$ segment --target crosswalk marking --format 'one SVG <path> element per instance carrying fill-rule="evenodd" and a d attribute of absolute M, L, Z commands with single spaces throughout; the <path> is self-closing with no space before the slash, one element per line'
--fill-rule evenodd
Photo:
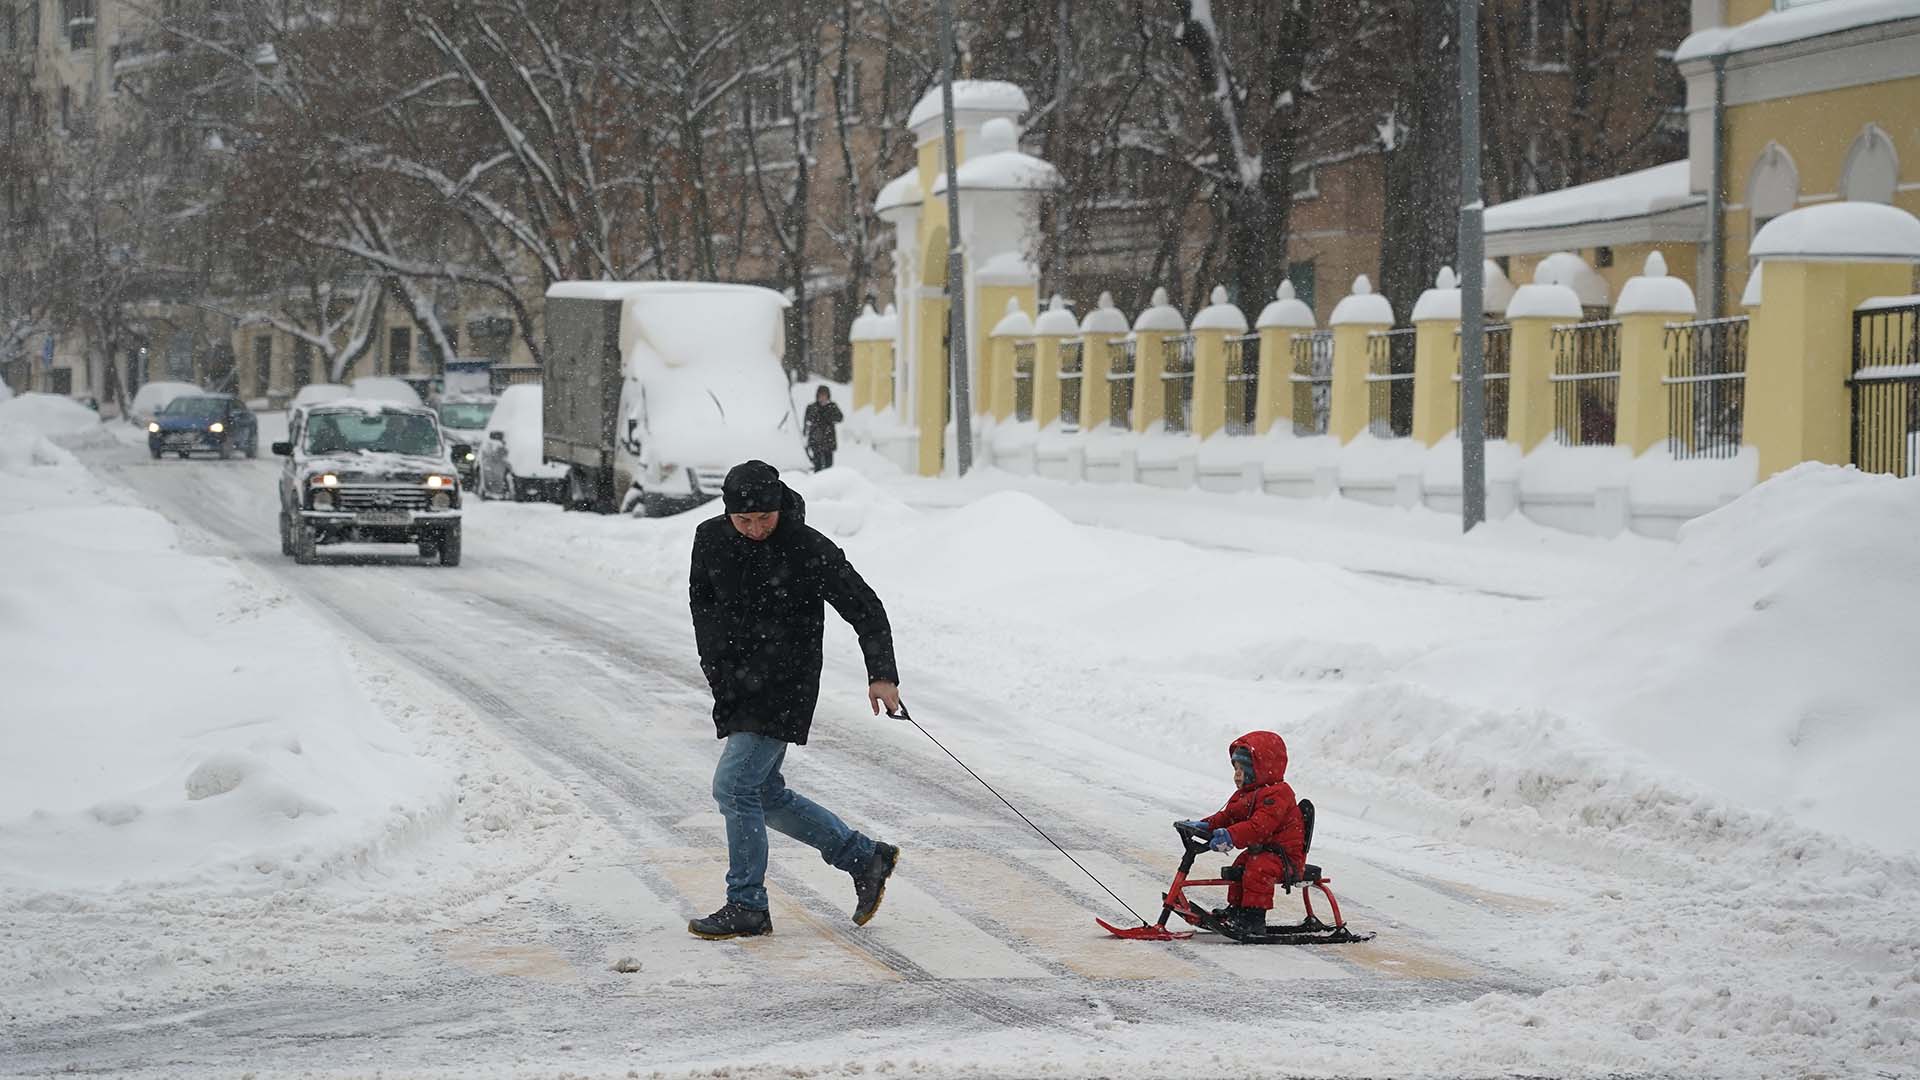
<path fill-rule="evenodd" d="M 970 904 L 1076 974 L 1095 979 L 1191 979 L 1203 976 L 1203 969 L 1164 947 L 1116 940 L 1099 932 L 1081 900 L 1061 889 L 1050 877 L 1029 865 L 982 852 L 953 849 L 916 849 L 916 874 L 924 864 L 928 875 L 938 878 L 943 889 Z"/>
<path fill-rule="evenodd" d="M 793 978 L 832 983 L 861 983 L 899 980 L 903 977 L 838 934 L 777 886 L 768 884 L 769 906 L 775 929 L 770 936 L 740 940 L 739 944 L 749 951 L 750 964 Z M 677 848 L 648 850 L 644 855 L 668 880 L 692 909 L 704 913 L 718 906 L 723 898 L 726 867 L 725 852 Z M 710 947 L 725 948 L 717 943 L 705 942 Z"/>
<path fill-rule="evenodd" d="M 640 970 L 623 976 L 623 986 L 645 988 L 696 982 L 706 985 L 738 984 L 748 981 L 749 973 L 738 962 L 738 950 L 718 949 L 687 934 L 680 907 L 659 896 L 632 871 L 622 866 L 590 868 L 562 876 L 556 884 L 553 899 L 627 930 L 607 945 L 602 959 L 607 968 L 625 956 L 641 960 Z"/>
<path fill-rule="evenodd" d="M 483 930 L 469 929 L 449 930 L 435 936 L 448 960 L 472 971 L 483 975 L 521 977 L 549 983 L 573 983 L 579 981 L 579 974 L 557 950 L 541 942 L 524 943 L 499 940 Z"/>
<path fill-rule="evenodd" d="M 921 848 L 910 848 L 902 855 L 901 870 L 889 881 L 880 914 L 867 927 L 854 930 L 903 955 L 935 977 L 953 979 L 1028 979 L 1049 977 L 1049 972 L 998 940 L 915 884 L 911 876 L 919 871 Z M 831 903 L 843 903 L 850 913 L 854 896 L 849 875 L 828 865 L 808 850 L 777 861 L 782 871 L 793 874 Z"/>
<path fill-rule="evenodd" d="M 1243 978 L 1258 980 L 1333 980 L 1351 978 L 1351 972 L 1331 958 L 1302 947 L 1254 946 L 1210 947 L 1224 943 L 1203 938 L 1196 939 L 1202 951 L 1191 954 Z M 1165 879 L 1151 879 L 1128 864 L 1102 851 L 1074 851 L 1072 855 L 1149 920 L 1157 918 L 1161 897 L 1172 876 L 1171 868 Z M 1117 926 L 1130 919 L 1114 910 L 1114 902 L 1080 871 L 1056 852 L 1048 849 L 1014 852 L 1084 899 L 1088 913 L 1088 924 L 1094 933 L 1104 933 L 1091 925 L 1092 914 L 1101 913 Z M 1197 890 L 1193 898 L 1204 904 L 1225 903 L 1222 889 Z M 1277 922 L 1295 918 L 1284 904 L 1298 902 L 1283 894 L 1276 896 Z M 1177 929 L 1190 929 L 1176 915 L 1170 923 Z M 1214 867 L 1205 868 L 1205 876 L 1212 876 Z"/>

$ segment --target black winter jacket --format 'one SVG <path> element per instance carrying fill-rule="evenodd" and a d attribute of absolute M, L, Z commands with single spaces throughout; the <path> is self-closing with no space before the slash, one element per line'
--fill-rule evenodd
<path fill-rule="evenodd" d="M 837 448 L 837 424 L 844 420 L 844 415 L 836 403 L 829 401 L 824 403 L 816 401 L 807 405 L 803 426 L 808 447 L 832 450 Z"/>
<path fill-rule="evenodd" d="M 715 697 L 713 716 L 718 738 L 738 732 L 750 732 L 805 745 L 816 704 L 822 667 L 824 604 L 829 603 L 857 631 L 870 680 L 898 682 L 890 626 L 881 601 L 850 564 L 840 547 L 805 523 L 805 500 L 784 485 L 779 526 L 765 541 L 756 542 L 738 534 L 725 514 L 702 523 L 696 532 L 691 558 L 690 605 L 701 664 Z"/>

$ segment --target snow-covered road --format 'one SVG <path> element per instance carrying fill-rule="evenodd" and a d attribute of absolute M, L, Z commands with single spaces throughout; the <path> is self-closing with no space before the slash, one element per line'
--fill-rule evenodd
<path fill-rule="evenodd" d="M 906 852 L 879 919 L 854 928 L 850 883 L 797 845 L 776 837 L 769 879 L 777 933 L 748 943 L 704 943 L 685 935 L 684 921 L 719 904 L 724 855 L 707 784 L 717 751 L 681 591 L 667 574 L 615 573 L 603 547 L 662 524 L 585 518 L 546 507 L 472 504 L 462 568 L 364 548 L 300 568 L 277 552 L 273 462 L 149 461 L 142 449 L 93 444 L 81 460 L 181 526 L 183 542 L 319 614 L 349 645 L 377 701 L 430 716 L 462 744 L 461 800 L 504 784 L 532 792 L 554 826 L 483 874 L 446 887 L 445 850 L 398 851 L 368 871 L 408 900 L 315 908 L 296 898 L 235 917 L 180 904 L 103 910 L 42 904 L 7 914 L 8 935 L 22 954 L 78 957 L 122 947 L 139 961 L 121 985 L 43 986 L 0 1011 L 0 1074 L 667 1076 L 726 1066 L 730 1077 L 894 1071 L 924 1075 L 1750 1074 L 1798 1058 L 1801 1005 L 1789 994 L 1780 1031 L 1744 1015 L 1743 963 L 1783 971 L 1795 957 L 1734 957 L 1751 942 L 1726 927 L 1687 930 L 1718 902 L 1574 839 L 1477 846 L 1415 812 L 1420 796 L 1369 802 L 1365 776 L 1324 757 L 1294 777 L 1323 807 L 1315 851 L 1368 944 L 1316 949 L 1124 943 L 1103 937 L 1090 918 L 1125 913 L 909 726 L 866 716 L 856 650 L 835 631 L 814 742 L 789 757 L 788 781 Z M 1222 745 L 1179 754 L 1127 724 L 1099 730 L 1114 704 L 1055 685 L 1023 707 L 1021 690 L 1098 668 L 1062 640 L 1031 677 L 977 670 L 1030 646 L 1018 618 L 999 642 L 945 636 L 948 664 L 910 642 L 943 618 L 889 591 L 884 561 L 876 578 L 903 632 L 902 665 L 916 717 L 1146 915 L 1178 856 L 1168 824 L 1223 800 Z M 1367 648 L 1278 662 L 1276 681 L 1223 695 L 1205 670 L 1115 681 L 1108 693 L 1199 697 L 1304 715 L 1350 693 L 1339 667 L 1362 681 L 1460 627 L 1534 627 L 1546 587 L 1575 588 L 1555 553 L 1467 548 L 1440 573 L 1407 532 L 1370 542 L 1361 522 L 1346 541 L 1318 550 L 1323 575 L 1353 571 L 1352 604 L 1419 612 L 1397 636 L 1329 627 Z M 1196 498 L 1186 526 L 1146 513 L 1129 522 L 1063 498 L 1063 513 L 1158 538 L 1205 531 L 1211 503 Z M 1598 591 L 1642 552 L 1579 552 Z M 1303 533 L 1247 533 L 1251 550 L 1302 556 Z M 1893 1007 L 1890 1061 L 1911 1027 L 1912 987 Z M 1912 886 L 1869 889 L 1881 915 Z M 1862 943 L 1846 936 L 1820 945 L 1853 956 Z M 1679 973 L 1648 971 L 1655 956 L 1670 956 Z M 1265 725 L 1222 716 L 1221 730 Z M 1862 960 L 1879 972 L 1901 955 Z"/>

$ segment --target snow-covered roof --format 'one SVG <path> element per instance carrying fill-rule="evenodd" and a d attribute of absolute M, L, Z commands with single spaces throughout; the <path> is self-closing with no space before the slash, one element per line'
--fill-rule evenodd
<path fill-rule="evenodd" d="M 873 324 L 873 332 L 878 335 L 880 340 L 890 340 L 898 337 L 899 329 L 899 318 L 895 305 L 889 303 Z"/>
<path fill-rule="evenodd" d="M 983 124 L 968 158 L 957 165 L 956 178 L 962 190 L 979 190 L 1024 191 L 1047 190 L 1060 186 L 1061 176 L 1052 165 L 1018 149 L 1019 130 L 1011 119 L 996 116 Z M 947 189 L 944 171 L 935 180 L 931 191 L 938 196 Z"/>
<path fill-rule="evenodd" d="M 884 328 L 884 318 L 874 308 L 870 302 L 852 322 L 849 332 L 849 340 L 854 342 L 886 340 L 894 336 Z"/>
<path fill-rule="evenodd" d="M 759 286 L 731 283 L 707 282 L 666 282 L 561 281 L 550 285 L 545 295 L 549 299 L 625 300 L 636 297 L 678 293 L 685 294 L 732 292 L 742 295 L 775 300 L 784 308 L 791 303 L 779 292 Z"/>
<path fill-rule="evenodd" d="M 1706 201 L 1704 196 L 1690 191 L 1690 163 L 1682 160 L 1626 174 L 1487 207 L 1484 217 L 1484 231 L 1489 234 L 1635 218 Z"/>
<path fill-rule="evenodd" d="M 1183 317 L 1178 310 L 1172 306 L 1167 291 L 1164 287 L 1157 287 L 1151 297 L 1150 305 L 1137 316 L 1133 326 L 1134 331 L 1165 332 L 1179 333 L 1185 331 L 1186 325 Z"/>
<path fill-rule="evenodd" d="M 1629 279 L 1623 286 L 1613 313 L 1617 317 L 1638 314 L 1689 315 L 1697 312 L 1697 304 L 1692 290 L 1686 282 L 1670 275 L 1663 255 L 1656 250 L 1648 255 L 1641 275 Z"/>
<path fill-rule="evenodd" d="M 1009 296 L 1004 315 L 991 331 L 991 336 L 1005 336 L 1024 337 L 1032 335 L 1034 331 L 1033 321 L 1021 307 L 1018 298 Z"/>
<path fill-rule="evenodd" d="M 1611 293 L 1609 285 L 1597 271 L 1577 255 L 1570 252 L 1555 252 L 1542 260 L 1535 269 L 1534 283 L 1566 286 L 1576 294 L 1583 305 L 1591 307 L 1605 307 L 1610 303 Z"/>
<path fill-rule="evenodd" d="M 1222 286 L 1216 285 L 1210 295 L 1210 304 L 1195 315 L 1190 328 L 1196 331 L 1207 330 L 1243 334 L 1247 331 L 1248 325 L 1245 315 L 1237 306 L 1229 302 L 1227 290 Z"/>
<path fill-rule="evenodd" d="M 1316 325 L 1313 312 L 1304 302 L 1298 299 L 1292 281 L 1283 281 L 1276 291 L 1276 299 L 1265 306 L 1256 321 L 1256 326 L 1260 328 L 1313 329 Z"/>
<path fill-rule="evenodd" d="M 1426 321 L 1462 321 L 1462 296 L 1457 277 L 1452 268 L 1443 266 L 1437 275 L 1434 287 L 1424 291 L 1417 300 L 1409 320 L 1415 323 Z"/>
<path fill-rule="evenodd" d="M 1364 274 L 1356 277 L 1350 294 L 1339 301 L 1329 319 L 1329 326 L 1354 325 L 1368 325 L 1391 326 L 1394 321 L 1392 307 L 1387 298 L 1374 292 L 1370 279 Z"/>
<path fill-rule="evenodd" d="M 1507 320 L 1523 318 L 1554 318 L 1571 322 L 1580 320 L 1584 314 L 1580 298 L 1571 288 L 1557 284 L 1535 283 L 1522 286 L 1516 290 L 1504 314 Z"/>
<path fill-rule="evenodd" d="M 1025 114 L 1029 107 L 1028 99 L 1018 85 L 1009 82 L 985 80 L 955 80 L 952 85 L 956 123 L 961 123 L 959 114 L 967 112 L 1002 114 L 1017 117 Z M 936 85 L 927 91 L 910 112 L 907 123 L 908 129 L 916 129 L 940 119 L 943 108 L 940 86 Z"/>
<path fill-rule="evenodd" d="M 1675 63 L 1795 42 L 1876 24 L 1920 17 L 1920 7 L 1911 0 L 1827 0 L 1765 14 L 1735 26 L 1710 28 L 1696 32 L 1684 39 L 1675 54 Z"/>
<path fill-rule="evenodd" d="M 1033 332 L 1038 335 L 1063 336 L 1071 336 L 1079 333 L 1079 325 L 1060 295 L 1056 294 L 1050 299 L 1047 309 L 1034 321 Z"/>
<path fill-rule="evenodd" d="M 921 201 L 917 170 L 911 170 L 893 179 L 883 186 L 875 200 L 875 212 L 883 215 L 890 210 L 920 205 Z"/>
<path fill-rule="evenodd" d="M 1129 326 L 1123 314 L 1116 307 L 1110 292 L 1103 291 L 1099 296 L 1096 307 L 1088 313 L 1082 321 L 1080 328 L 1083 333 L 1120 335 L 1128 332 Z"/>
<path fill-rule="evenodd" d="M 985 260 L 973 273 L 975 284 L 984 285 L 1013 286 L 1033 285 L 1038 279 L 1038 270 L 1020 251 L 998 253 Z"/>
<path fill-rule="evenodd" d="M 1755 237 L 1749 251 L 1750 257 L 1814 261 L 1899 262 L 1920 261 L 1920 219 L 1900 208 L 1876 203 L 1846 201 L 1817 204 L 1793 210 L 1766 224 Z"/>

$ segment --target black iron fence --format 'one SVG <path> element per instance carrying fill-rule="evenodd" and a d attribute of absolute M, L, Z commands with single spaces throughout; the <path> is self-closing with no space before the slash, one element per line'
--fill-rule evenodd
<path fill-rule="evenodd" d="M 1163 369 L 1162 376 L 1165 398 L 1165 426 L 1169 432 L 1186 432 L 1191 430 L 1191 415 L 1194 381 L 1194 338 L 1190 335 L 1170 336 L 1163 341 Z"/>
<path fill-rule="evenodd" d="M 1700 458 L 1729 458 L 1737 455 L 1742 439 L 1749 322 L 1748 316 L 1668 323 L 1664 335 L 1670 370 L 1662 380 L 1667 389 L 1669 409 L 1669 452 L 1677 459 Z"/>
<path fill-rule="evenodd" d="M 1128 430 L 1132 428 L 1132 419 L 1136 362 L 1136 342 L 1130 339 L 1108 341 L 1108 381 L 1109 423 L 1117 429 Z"/>
<path fill-rule="evenodd" d="M 1920 297 L 1908 297 L 1893 301 L 1880 301 L 1853 313 L 1852 435 L 1854 464 L 1863 471 L 1910 477 L 1920 474 Z"/>
<path fill-rule="evenodd" d="M 1333 335 L 1331 331 L 1318 331 L 1295 335 L 1291 338 L 1292 368 L 1290 379 L 1292 390 L 1292 420 L 1295 434 L 1301 436 L 1326 435 L 1329 423 L 1333 375 Z"/>
<path fill-rule="evenodd" d="M 1402 438 L 1411 434 L 1414 397 L 1415 328 L 1408 327 L 1368 333 L 1369 430 L 1378 438 Z"/>
<path fill-rule="evenodd" d="M 1620 323 L 1616 320 L 1601 320 L 1553 327 L 1552 342 L 1555 357 L 1554 370 L 1550 376 L 1555 392 L 1556 439 L 1564 446 L 1605 446 L 1614 444 L 1620 373 Z"/>
<path fill-rule="evenodd" d="M 1259 391 L 1260 335 L 1256 333 L 1227 338 L 1225 343 L 1226 403 L 1225 431 L 1229 435 L 1247 435 L 1255 432 Z"/>
<path fill-rule="evenodd" d="M 1078 430 L 1081 420 L 1083 393 L 1084 343 L 1081 339 L 1061 341 L 1059 348 L 1059 376 L 1061 397 L 1060 422 L 1064 429 Z"/>
<path fill-rule="evenodd" d="M 1014 343 L 1014 412 L 1016 421 L 1029 422 L 1034 419 L 1034 373 L 1036 344 L 1031 340 L 1021 340 Z"/>
<path fill-rule="evenodd" d="M 1484 438 L 1493 440 L 1506 439 L 1509 413 L 1512 333 L 1510 324 L 1496 323 L 1483 326 L 1483 380 Z M 1456 371 L 1454 378 L 1459 387 L 1456 402 L 1456 428 L 1464 414 L 1465 383 L 1459 371 L 1460 331 L 1455 331 Z"/>

